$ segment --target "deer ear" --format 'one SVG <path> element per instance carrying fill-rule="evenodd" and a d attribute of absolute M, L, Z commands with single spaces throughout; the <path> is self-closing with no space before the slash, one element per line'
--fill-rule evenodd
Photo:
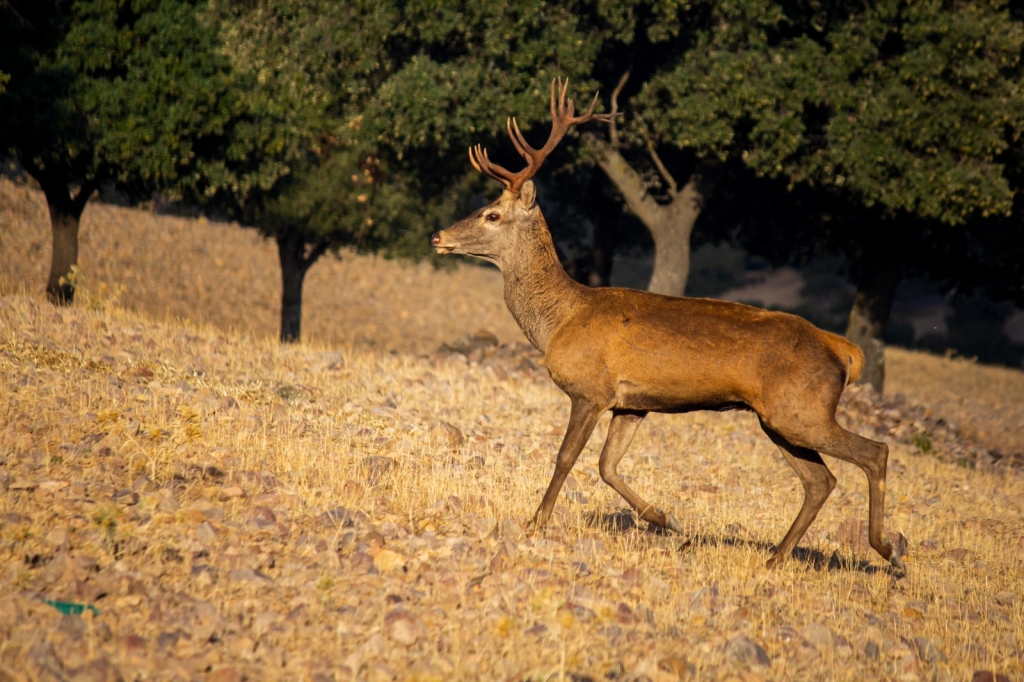
<path fill-rule="evenodd" d="M 518 200 L 521 207 L 525 210 L 531 210 L 536 204 L 536 200 L 537 192 L 536 187 L 532 180 L 529 180 L 525 182 L 520 190 Z"/>

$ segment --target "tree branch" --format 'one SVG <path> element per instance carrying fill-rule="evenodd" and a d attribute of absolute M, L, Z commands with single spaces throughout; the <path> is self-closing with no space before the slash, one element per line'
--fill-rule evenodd
<path fill-rule="evenodd" d="M 660 158 L 652 141 L 647 140 L 647 148 L 650 156 L 659 173 L 669 187 L 670 192 L 674 197 L 678 192 L 678 186 L 675 179 L 667 169 Z"/>
<path fill-rule="evenodd" d="M 325 239 L 319 239 L 313 246 L 309 253 L 303 257 L 303 269 L 307 271 L 317 259 L 323 255 L 330 246 L 330 242 Z"/>
<path fill-rule="evenodd" d="M 630 71 L 626 70 L 620 79 L 617 85 L 611 95 L 611 106 L 610 137 L 611 145 L 617 150 L 619 146 L 619 136 L 615 119 L 618 114 L 618 98 L 630 75 Z"/>
<path fill-rule="evenodd" d="M 99 181 L 95 178 L 84 181 L 78 192 L 72 200 L 71 205 L 77 216 L 80 216 L 85 206 L 89 199 L 99 186 Z"/>

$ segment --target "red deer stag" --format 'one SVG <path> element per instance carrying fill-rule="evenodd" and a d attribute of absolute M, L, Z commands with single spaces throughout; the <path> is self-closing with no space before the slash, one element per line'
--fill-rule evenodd
<path fill-rule="evenodd" d="M 604 411 L 613 411 L 599 463 L 600 476 L 649 523 L 682 533 L 678 519 L 647 503 L 623 481 L 616 470 L 642 420 L 649 412 L 678 413 L 697 410 L 752 409 L 759 417 L 761 426 L 799 476 L 806 494 L 796 519 L 768 563 L 769 568 L 788 558 L 835 486 L 836 480 L 818 453 L 823 453 L 854 463 L 866 473 L 869 486 L 869 540 L 872 547 L 899 570 L 903 562 L 884 534 L 884 502 L 888 447 L 845 430 L 835 420 L 835 409 L 846 384 L 859 377 L 864 359 L 859 348 L 842 337 L 820 330 L 800 317 L 717 300 L 673 297 L 620 288 L 587 288 L 569 278 L 559 263 L 545 219 L 536 203 L 537 191 L 531 179 L 571 126 L 591 121 L 610 122 L 612 114 L 593 114 L 596 96 L 585 115 L 576 117 L 573 100 L 566 101 L 567 83 L 551 84 L 552 131 L 540 151 L 528 145 L 514 118 L 507 122 L 509 137 L 528 165 L 516 174 L 492 162 L 480 145 L 470 149 L 470 161 L 478 171 L 503 183 L 505 189 L 499 199 L 430 238 L 438 253 L 468 254 L 497 264 L 503 274 L 505 303 L 531 343 L 544 354 L 551 379 L 572 399 L 569 425 L 557 456 L 555 472 L 532 523 L 538 529 L 548 521 L 562 485 Z"/>

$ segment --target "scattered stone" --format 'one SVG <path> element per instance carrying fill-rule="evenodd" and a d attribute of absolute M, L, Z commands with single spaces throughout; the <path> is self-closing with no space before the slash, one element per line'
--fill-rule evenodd
<path fill-rule="evenodd" d="M 252 509 L 248 517 L 248 521 L 259 528 L 263 528 L 274 525 L 277 521 L 277 518 L 273 511 L 265 507 L 259 506 Z"/>
<path fill-rule="evenodd" d="M 731 523 L 726 525 L 723 530 L 726 535 L 743 542 L 751 542 L 757 539 L 742 525 L 738 523 Z"/>
<path fill-rule="evenodd" d="M 685 657 L 671 656 L 662 659 L 658 661 L 658 669 L 662 671 L 676 676 L 681 679 L 690 676 L 695 675 L 696 669 L 694 665 L 688 662 Z"/>
<path fill-rule="evenodd" d="M 79 682 L 113 682 L 122 679 L 119 673 L 107 658 L 97 658 L 79 667 L 69 671 L 69 678 Z"/>
<path fill-rule="evenodd" d="M 962 548 L 956 548 L 946 551 L 943 556 L 957 562 L 962 562 L 974 554 L 970 549 Z"/>
<path fill-rule="evenodd" d="M 231 581 L 257 585 L 270 585 L 274 582 L 272 578 L 258 571 L 250 569 L 236 569 L 229 572 L 228 577 Z"/>
<path fill-rule="evenodd" d="M 429 441 L 431 446 L 437 448 L 444 448 L 452 452 L 457 452 L 462 448 L 466 441 L 465 436 L 459 428 L 447 422 L 439 421 L 432 426 L 429 433 Z"/>
<path fill-rule="evenodd" d="M 524 536 L 524 530 L 516 521 L 505 518 L 499 521 L 495 527 L 494 532 L 495 537 L 503 538 L 515 542 L 521 541 Z"/>
<path fill-rule="evenodd" d="M 391 550 L 385 549 L 381 549 L 373 559 L 373 564 L 376 569 L 383 573 L 398 571 L 405 568 L 405 560 L 403 556 Z"/>
<path fill-rule="evenodd" d="M 771 662 L 764 648 L 745 635 L 736 635 L 727 641 L 724 649 L 725 657 L 732 662 L 741 665 L 748 666 L 755 665 L 770 666 Z"/>
<path fill-rule="evenodd" d="M 4 525 L 18 525 L 32 522 L 29 517 L 13 512 L 9 512 L 0 517 L 0 522 Z"/>
<path fill-rule="evenodd" d="M 26 491 L 30 492 L 34 490 L 38 487 L 38 483 L 24 479 L 15 479 L 8 484 L 8 489 L 12 491 Z"/>
<path fill-rule="evenodd" d="M 196 531 L 196 540 L 203 546 L 207 548 L 211 546 L 217 541 L 218 537 L 216 532 L 212 525 L 208 522 L 204 521 L 198 527 Z"/>
<path fill-rule="evenodd" d="M 206 682 L 242 682 L 243 677 L 239 671 L 233 667 L 225 667 L 214 671 L 206 677 Z"/>
<path fill-rule="evenodd" d="M 121 505 L 132 506 L 138 504 L 140 497 L 138 492 L 129 488 L 125 488 L 117 492 L 114 497 L 114 501 Z"/>
<path fill-rule="evenodd" d="M 370 485 L 377 485 L 389 471 L 393 469 L 395 465 L 395 461 L 393 458 L 384 456 L 372 456 L 363 459 L 360 463 L 360 468 L 363 470 Z"/>
<path fill-rule="evenodd" d="M 537 623 L 532 626 L 524 630 L 524 634 L 533 636 L 540 637 L 547 634 L 549 630 L 547 626 L 541 623 Z"/>
<path fill-rule="evenodd" d="M 192 567 L 190 573 L 195 583 L 199 588 L 204 588 L 216 583 L 218 572 L 215 567 L 204 564 L 197 564 Z"/>
<path fill-rule="evenodd" d="M 972 682 L 1011 682 L 1009 677 L 1005 675 L 995 673 L 995 672 L 987 670 L 974 671 L 972 678 Z"/>
<path fill-rule="evenodd" d="M 1002 606 L 1013 606 L 1016 601 L 1016 596 L 1013 592 L 1006 590 L 1008 591 L 1002 591 L 996 594 L 994 598 L 996 603 Z"/>
<path fill-rule="evenodd" d="M 144 657 L 147 652 L 147 644 L 145 639 L 135 634 L 129 634 L 122 639 L 122 647 L 125 653 L 129 656 L 140 657 Z"/>
<path fill-rule="evenodd" d="M 343 507 L 337 507 L 321 514 L 317 519 L 317 524 L 333 528 L 350 527 L 354 525 L 355 516 Z"/>
<path fill-rule="evenodd" d="M 161 512 L 174 514 L 181 506 L 170 489 L 165 488 L 160 490 L 156 493 L 157 497 L 157 502 L 156 509 Z"/>
<path fill-rule="evenodd" d="M 403 645 L 410 646 L 426 635 L 426 630 L 422 623 L 405 609 L 397 606 L 386 614 L 384 620 L 385 629 L 390 639 Z"/>
<path fill-rule="evenodd" d="M 241 498 L 245 496 L 245 491 L 239 486 L 229 486 L 221 489 L 218 494 L 218 500 L 225 501 L 233 499 Z"/>
<path fill-rule="evenodd" d="M 913 641 L 920 659 L 932 664 L 939 662 L 945 662 L 947 658 L 944 652 L 932 641 L 924 637 L 915 637 Z"/>
<path fill-rule="evenodd" d="M 64 528 L 56 527 L 50 530 L 45 537 L 46 544 L 55 548 L 66 548 L 70 546 L 70 540 L 67 532 Z"/>
<path fill-rule="evenodd" d="M 596 614 L 590 609 L 586 607 L 570 601 L 562 605 L 557 612 L 571 616 L 574 620 L 586 623 L 592 621 L 596 618 Z"/>
<path fill-rule="evenodd" d="M 155 491 L 157 487 L 149 477 L 145 475 L 141 475 L 134 480 L 131 487 L 132 490 L 138 493 L 151 492 Z"/>
<path fill-rule="evenodd" d="M 275 492 L 267 492 L 256 495 L 252 498 L 252 502 L 255 506 L 260 507 L 273 508 L 280 504 L 281 498 L 279 493 Z"/>

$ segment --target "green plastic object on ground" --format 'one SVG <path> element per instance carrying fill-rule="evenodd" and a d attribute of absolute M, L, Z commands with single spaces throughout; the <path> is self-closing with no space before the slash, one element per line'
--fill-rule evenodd
<path fill-rule="evenodd" d="M 87 609 L 93 612 L 94 615 L 99 615 L 98 609 L 91 605 L 49 600 L 42 600 L 47 604 L 52 606 L 64 614 L 69 615 L 80 615 Z"/>

